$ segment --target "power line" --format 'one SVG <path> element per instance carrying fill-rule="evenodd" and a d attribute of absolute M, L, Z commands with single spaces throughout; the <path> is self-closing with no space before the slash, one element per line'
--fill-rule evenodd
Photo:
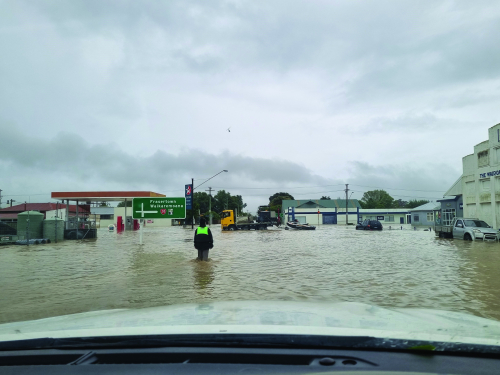
<path fill-rule="evenodd" d="M 228 189 L 249 190 L 269 190 L 288 189 L 286 190 L 297 189 L 309 188 L 324 187 L 343 186 L 346 184 L 336 184 L 334 185 L 319 185 L 313 186 L 291 187 L 261 187 L 257 188 L 241 187 L 214 187 L 214 189 Z M 363 185 L 351 184 L 353 186 L 363 187 L 376 189 L 393 190 L 409 191 L 428 192 L 434 193 L 438 192 L 442 192 L 442 190 L 429 190 L 407 189 L 395 188 L 368 186 Z"/>
<path fill-rule="evenodd" d="M 344 191 L 343 189 L 341 190 L 333 190 L 314 192 L 303 192 L 299 193 L 302 195 L 311 194 L 309 195 L 315 194 L 330 193 L 335 192 Z M 267 196 L 270 194 L 245 194 L 244 197 L 253 196 Z M 298 194 L 293 193 L 296 195 Z"/>
<path fill-rule="evenodd" d="M 410 191 L 429 192 L 442 192 L 442 190 L 436 191 L 426 190 L 408 189 L 390 188 L 384 187 L 386 188 L 380 187 L 367 186 L 361 185 L 352 184 L 350 185 L 356 186 L 370 188 L 378 189 L 391 190 L 395 190 Z"/>
<path fill-rule="evenodd" d="M 442 197 L 437 197 L 439 198 L 434 197 L 418 196 L 413 196 L 401 195 L 395 194 L 391 194 L 389 195 L 399 197 L 414 198 L 418 198 L 429 199 L 442 199 Z M 361 191 L 356 191 L 354 192 L 361 193 L 365 193 Z"/>
<path fill-rule="evenodd" d="M 343 189 L 339 190 L 329 190 L 325 191 L 305 192 L 300 192 L 299 194 L 292 192 L 292 195 L 301 195 L 301 196 L 327 193 L 331 193 L 335 192 L 346 191 Z M 412 196 L 395 194 L 391 194 L 391 196 L 410 198 L 414 198 L 435 199 L 441 199 L 442 197 L 435 198 L 431 197 L 421 196 Z M 263 193 L 259 194 L 237 194 L 245 197 L 261 197 L 268 196 L 270 193 Z M 350 190 L 353 192 L 360 193 L 364 193 L 364 191 Z M 231 190 L 229 189 L 239 190 L 236 188 L 227 188 L 227 187 L 223 190 Z M 171 192 L 175 192 L 173 191 L 163 191 L 164 193 Z M 223 189 L 219 187 L 220 188 L 211 188 L 214 189 Z M 291 191 L 288 187 L 287 190 Z M 337 186 L 336 184 L 331 186 Z M 178 190 L 174 191 L 178 193 Z M 257 189 L 262 189 L 260 188 L 254 188 Z M 277 189 L 276 187 L 272 189 Z M 360 185 L 355 185 L 358 186 Z M 418 191 L 420 190 L 415 190 Z"/>
<path fill-rule="evenodd" d="M 344 186 L 344 184 L 337 184 L 333 185 L 323 185 L 315 186 L 295 187 L 274 187 L 258 188 L 238 187 L 214 187 L 214 189 L 228 189 L 249 190 L 267 190 L 288 189 L 295 189 L 310 188 L 323 187 Z"/>
<path fill-rule="evenodd" d="M 228 190 L 232 189 L 237 190 L 285 190 L 299 189 L 321 187 L 325 187 L 344 186 L 344 184 L 336 184 L 334 185 L 321 185 L 313 186 L 291 187 L 267 187 L 263 188 L 233 187 L 215 187 L 212 189 L 221 189 Z M 411 190 L 407 189 L 387 188 L 370 186 L 351 184 L 351 186 L 355 186 L 362 187 L 378 189 L 397 190 L 405 191 L 426 192 L 434 193 L 436 192 L 440 192 L 442 191 L 421 190 L 413 189 Z M 2 194 L 2 197 L 11 197 L 34 196 L 51 195 L 51 193 L 36 193 L 34 194 L 8 194 L 6 195 Z M 306 192 L 300 192 L 300 195 L 330 193 L 335 192 L 344 191 L 344 189 L 340 190 L 330 190 L 326 191 Z M 443 197 L 436 198 L 432 198 L 421 196 L 412 196 L 404 195 L 392 194 L 390 195 L 401 197 L 417 198 L 436 199 L 440 199 Z M 184 189 L 178 188 L 180 189 L 164 191 L 162 192 L 166 193 L 178 193 Z M 245 194 L 245 196 L 267 196 L 268 194 L 264 193 L 262 194 Z M 358 191 L 350 190 L 357 193 L 364 193 L 364 191 Z"/>

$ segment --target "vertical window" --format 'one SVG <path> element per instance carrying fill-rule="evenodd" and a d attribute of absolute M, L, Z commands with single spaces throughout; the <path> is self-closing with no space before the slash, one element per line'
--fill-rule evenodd
<path fill-rule="evenodd" d="M 427 221 L 429 222 L 433 222 L 434 220 L 434 214 L 432 212 L 428 212 L 427 215 Z"/>
<path fill-rule="evenodd" d="M 442 211 L 442 219 L 443 225 L 447 225 L 449 226 L 453 220 L 455 216 L 455 209 L 446 209 Z"/>
<path fill-rule="evenodd" d="M 414 222 L 419 222 L 419 215 L 414 215 Z"/>

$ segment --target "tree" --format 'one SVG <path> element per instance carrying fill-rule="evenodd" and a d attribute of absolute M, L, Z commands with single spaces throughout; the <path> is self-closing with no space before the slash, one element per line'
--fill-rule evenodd
<path fill-rule="evenodd" d="M 226 190 L 220 190 L 213 196 L 212 201 L 212 211 L 218 212 L 222 212 L 224 210 L 229 209 L 233 209 L 234 211 L 234 206 L 232 203 L 231 195 L 230 193 L 225 191 Z"/>
<path fill-rule="evenodd" d="M 414 199 L 416 200 L 410 200 L 407 205 L 406 208 L 414 208 L 420 206 L 424 204 L 429 203 L 429 200 L 418 200 Z"/>
<path fill-rule="evenodd" d="M 396 208 L 406 208 L 408 204 L 408 202 L 406 201 L 401 200 L 403 199 L 399 199 L 395 201 Z"/>
<path fill-rule="evenodd" d="M 322 200 L 331 200 L 330 196 L 323 196 L 319 199 Z"/>
<path fill-rule="evenodd" d="M 394 203 L 394 198 L 389 195 L 386 191 L 382 190 L 373 190 L 364 193 L 362 198 L 360 202 L 361 207 L 365 209 L 382 208 L 395 208 L 396 206 L 395 201 Z"/>
<path fill-rule="evenodd" d="M 230 206 L 236 208 L 239 216 L 242 213 L 244 208 L 247 207 L 247 204 L 243 203 L 242 197 L 241 195 L 237 195 L 235 196 L 231 196 L 230 199 Z"/>
<path fill-rule="evenodd" d="M 209 209 L 209 195 L 205 192 L 195 192 L 193 195 L 193 200 L 195 204 L 198 204 L 199 208 L 199 209 L 203 214 L 203 212 L 207 212 Z M 213 197 L 212 199 L 212 205 L 213 203 Z"/>
<path fill-rule="evenodd" d="M 243 210 L 248 205 L 244 203 L 241 195 L 231 196 L 232 195 L 224 190 L 220 190 L 210 198 L 209 194 L 205 192 L 195 192 L 193 195 L 193 205 L 194 210 L 187 210 L 186 215 L 186 222 L 190 224 L 193 213 L 197 221 L 199 212 L 208 219 L 209 215 L 209 206 L 211 209 L 213 219 L 218 220 L 219 218 L 219 214 L 224 210 L 228 209 L 233 210 L 237 210 L 239 216 Z M 211 198 L 211 204 L 209 203 Z"/>
<path fill-rule="evenodd" d="M 276 193 L 269 197 L 269 206 L 277 208 L 279 208 L 281 212 L 282 203 L 282 200 L 294 200 L 294 198 L 291 194 L 284 192 L 278 192 L 280 193 Z"/>
<path fill-rule="evenodd" d="M 117 206 L 118 207 L 125 207 L 125 201 L 120 201 Z M 132 207 L 132 202 L 133 201 L 129 200 L 127 202 L 127 207 Z"/>
<path fill-rule="evenodd" d="M 216 212 L 215 211 L 211 211 L 212 215 L 212 219 L 215 220 L 219 220 L 221 219 L 220 215 Z M 208 211 L 202 215 L 206 218 L 207 222 L 209 221 L 210 213 L 210 211 Z"/>

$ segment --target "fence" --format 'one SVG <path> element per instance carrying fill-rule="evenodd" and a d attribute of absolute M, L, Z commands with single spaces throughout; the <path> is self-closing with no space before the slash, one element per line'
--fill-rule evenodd
<path fill-rule="evenodd" d="M 6 222 L 0 221 L 0 235 L 17 235 L 17 221 L 15 222 Z"/>

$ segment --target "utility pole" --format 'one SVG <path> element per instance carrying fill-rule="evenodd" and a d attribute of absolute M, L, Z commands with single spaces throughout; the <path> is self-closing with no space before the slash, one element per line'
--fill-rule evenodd
<path fill-rule="evenodd" d="M 192 229 L 194 229 L 194 211 L 195 213 L 194 206 L 194 180 L 192 177 L 192 185 L 191 183 L 192 191 L 191 205 L 192 221 Z"/>
<path fill-rule="evenodd" d="M 349 189 L 348 188 L 348 184 L 346 184 L 346 190 L 345 188 L 346 198 L 346 225 L 348 225 L 348 193 Z"/>
<path fill-rule="evenodd" d="M 209 192 L 209 225 L 212 226 L 212 221 L 211 204 L 211 193 L 212 189 L 210 186 L 208 190 L 205 190 Z"/>
<path fill-rule="evenodd" d="M 2 189 L 0 189 L 0 210 L 2 207 L 1 208 L 2 205 Z"/>
<path fill-rule="evenodd" d="M 28 212 L 28 216 L 26 228 L 26 237 L 27 243 L 26 241 L 27 246 L 29 246 L 29 242 L 30 238 L 29 233 L 30 215 L 29 210 Z M 26 201 L 25 203 L 25 212 L 26 210 Z"/>

